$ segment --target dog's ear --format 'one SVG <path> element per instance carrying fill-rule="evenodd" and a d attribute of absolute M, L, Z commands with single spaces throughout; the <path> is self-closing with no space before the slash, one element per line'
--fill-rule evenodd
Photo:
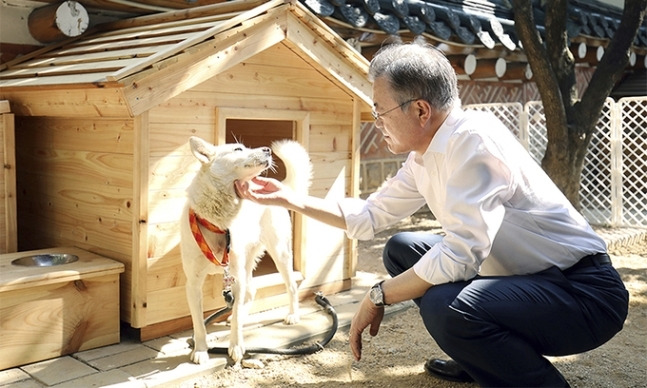
<path fill-rule="evenodd" d="M 189 140 L 190 147 L 193 154 L 201 163 L 205 164 L 210 162 L 214 158 L 215 154 L 215 147 L 201 138 L 193 136 Z"/>

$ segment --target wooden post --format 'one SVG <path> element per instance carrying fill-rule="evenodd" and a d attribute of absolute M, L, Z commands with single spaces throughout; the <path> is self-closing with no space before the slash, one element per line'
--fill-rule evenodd
<path fill-rule="evenodd" d="M 28 21 L 28 27 L 31 35 L 40 42 L 45 43 L 49 43 L 71 37 L 75 37 L 80 35 L 85 32 L 89 24 L 89 16 L 85 8 L 79 3 L 73 0 L 69 0 L 59 4 L 53 4 L 36 9 L 29 14 Z"/>

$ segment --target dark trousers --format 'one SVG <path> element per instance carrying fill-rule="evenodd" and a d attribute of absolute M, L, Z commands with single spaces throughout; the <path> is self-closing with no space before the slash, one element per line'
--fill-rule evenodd
<path fill-rule="evenodd" d="M 584 352 L 600 346 L 621 330 L 628 311 L 628 294 L 618 273 L 610 264 L 592 265 L 561 272 L 556 266 L 532 275 L 478 277 L 471 280 L 433 286 L 420 298 L 415 300 L 426 328 L 442 350 L 464 368 L 481 386 L 548 387 L 564 387 L 568 385 L 563 376 L 543 355 L 560 356 Z M 430 247 L 439 242 L 441 237 L 433 234 L 417 232 L 404 232 L 393 236 L 386 244 L 383 256 L 385 267 L 392 277 L 410 269 Z"/>

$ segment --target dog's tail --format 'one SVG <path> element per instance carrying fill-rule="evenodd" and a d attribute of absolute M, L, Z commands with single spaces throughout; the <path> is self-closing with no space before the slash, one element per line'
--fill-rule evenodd
<path fill-rule="evenodd" d="M 311 184 L 312 174 L 312 165 L 308 153 L 298 142 L 291 140 L 279 140 L 272 143 L 272 151 L 284 162 L 286 169 L 286 176 L 283 183 L 297 192 L 306 195 Z"/>

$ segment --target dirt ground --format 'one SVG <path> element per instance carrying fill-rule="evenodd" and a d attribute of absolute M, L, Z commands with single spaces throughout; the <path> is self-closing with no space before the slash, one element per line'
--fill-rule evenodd
<path fill-rule="evenodd" d="M 383 323 L 378 336 L 372 338 L 365 331 L 363 357 L 359 363 L 352 360 L 348 344 L 348 327 L 341 327 L 324 350 L 308 356 L 281 356 L 269 355 L 259 357 L 265 365 L 262 369 L 226 369 L 211 375 L 183 383 L 181 388 L 236 387 L 318 387 L 322 388 L 351 387 L 391 388 L 442 387 L 477 387 L 474 383 L 457 383 L 444 381 L 425 374 L 423 364 L 429 358 L 445 358 L 444 354 L 427 333 L 414 303 L 409 303 L 411 307 L 387 317 Z M 647 241 L 643 240 L 610 252 L 614 265 L 622 276 L 631 295 L 629 315 L 621 332 L 601 347 L 592 351 L 568 357 L 554 357 L 550 358 L 565 376 L 572 387 L 596 387 L 600 388 L 647 387 L 647 273 Z M 385 240 L 397 230 L 419 230 L 436 228 L 438 224 L 423 217 L 414 216 L 390 229 L 379 234 L 375 240 L 360 243 L 358 270 L 366 272 L 386 273 L 381 261 L 381 251 Z"/>

